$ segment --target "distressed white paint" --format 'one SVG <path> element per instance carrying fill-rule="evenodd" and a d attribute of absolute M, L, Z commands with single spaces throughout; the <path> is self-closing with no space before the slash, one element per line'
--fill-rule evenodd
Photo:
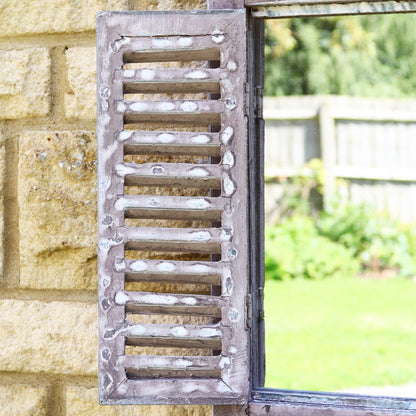
<path fill-rule="evenodd" d="M 172 142 L 174 141 L 176 136 L 174 134 L 170 133 L 162 133 L 157 136 L 158 141 L 161 143 L 167 144 Z"/>
<path fill-rule="evenodd" d="M 137 272 L 144 271 L 148 269 L 146 262 L 138 260 L 139 261 L 135 261 L 130 264 L 130 269 Z"/>
<path fill-rule="evenodd" d="M 135 70 L 129 69 L 123 71 L 123 76 L 126 78 L 133 78 L 135 75 Z"/>
<path fill-rule="evenodd" d="M 118 112 L 123 113 L 125 112 L 127 108 L 126 104 L 122 101 L 120 101 L 119 103 L 118 101 L 116 108 Z"/>
<path fill-rule="evenodd" d="M 181 326 L 177 326 L 171 329 L 171 334 L 176 337 L 184 337 L 188 335 L 188 331 L 185 327 Z"/>
<path fill-rule="evenodd" d="M 217 337 L 221 336 L 221 331 L 215 328 L 202 328 L 200 331 L 200 336 L 204 338 L 210 338 Z"/>
<path fill-rule="evenodd" d="M 207 169 L 203 168 L 196 167 L 188 170 L 188 173 L 195 177 L 200 177 L 209 176 L 209 172 Z"/>
<path fill-rule="evenodd" d="M 192 112 L 197 110 L 198 106 L 195 102 L 189 101 L 187 101 L 181 104 L 181 110 L 185 112 Z"/>
<path fill-rule="evenodd" d="M 206 71 L 202 71 L 204 70 L 196 69 L 198 70 L 193 70 L 188 72 L 184 74 L 184 77 L 187 79 L 204 79 L 209 78 L 209 73 Z"/>
<path fill-rule="evenodd" d="M 154 79 L 155 75 L 155 71 L 151 69 L 142 69 L 140 72 L 141 79 L 145 81 L 150 81 Z"/>
<path fill-rule="evenodd" d="M 142 335 L 146 333 L 146 328 L 140 325 L 134 325 L 129 328 L 130 332 L 132 335 L 136 335 L 138 336 Z"/>
<path fill-rule="evenodd" d="M 198 135 L 192 136 L 192 140 L 194 143 L 201 144 L 209 143 L 211 140 L 211 139 L 208 135 L 200 134 Z"/>
<path fill-rule="evenodd" d="M 171 40 L 166 38 L 161 38 L 155 37 L 153 38 L 152 39 L 152 43 L 155 48 L 161 48 L 161 49 L 170 47 L 171 45 L 172 47 L 172 42 Z"/>
<path fill-rule="evenodd" d="M 217 31 L 214 31 L 211 38 L 214 43 L 219 44 L 223 43 L 225 39 L 225 37 L 224 33 L 220 30 L 215 30 Z"/>
<path fill-rule="evenodd" d="M 193 241 L 209 241 L 211 238 L 212 237 L 210 232 L 208 231 L 196 231 L 191 233 L 190 234 L 190 240 Z"/>
<path fill-rule="evenodd" d="M 143 112 L 147 110 L 148 109 L 148 105 L 146 103 L 138 101 L 135 102 L 129 105 L 130 110 L 136 112 Z"/>
<path fill-rule="evenodd" d="M 223 131 L 220 136 L 220 138 L 221 142 L 225 145 L 227 145 L 232 141 L 234 134 L 234 130 L 231 126 L 227 126 Z"/>
<path fill-rule="evenodd" d="M 178 46 L 183 47 L 187 47 L 191 46 L 194 42 L 194 40 L 193 38 L 189 36 L 190 37 L 180 37 L 177 42 Z"/>
<path fill-rule="evenodd" d="M 183 303 L 190 306 L 196 305 L 197 302 L 195 298 L 191 297 L 186 297 L 182 299 L 182 303 Z"/>
<path fill-rule="evenodd" d="M 224 153 L 223 158 L 223 165 L 226 165 L 230 167 L 230 168 L 234 166 L 235 161 L 233 153 L 229 150 L 228 150 Z"/>
<path fill-rule="evenodd" d="M 188 208 L 197 209 L 206 209 L 211 205 L 210 202 L 205 199 L 199 198 L 191 199 L 187 201 L 186 200 L 186 205 Z"/>
<path fill-rule="evenodd" d="M 172 272 L 176 270 L 176 267 L 174 263 L 172 262 L 162 262 L 158 264 L 157 264 L 156 268 L 158 271 L 167 272 Z"/>
<path fill-rule="evenodd" d="M 124 305 L 128 302 L 129 298 L 129 297 L 125 292 L 120 290 L 120 291 L 117 292 L 115 296 L 115 303 L 118 305 Z"/>
<path fill-rule="evenodd" d="M 122 163 L 120 163 L 115 165 L 115 171 L 117 175 L 122 177 L 128 175 L 134 174 L 137 171 L 132 167 L 128 166 Z"/>
<path fill-rule="evenodd" d="M 166 173 L 166 172 L 165 168 L 159 165 L 156 165 L 152 167 L 152 173 L 155 175 L 162 175 Z"/>
<path fill-rule="evenodd" d="M 227 64 L 227 69 L 232 72 L 236 71 L 238 68 L 238 67 L 237 63 L 233 60 L 229 60 Z"/>
<path fill-rule="evenodd" d="M 118 137 L 120 141 L 125 141 L 131 139 L 133 135 L 133 133 L 132 131 L 128 131 L 124 130 L 119 133 Z"/>
<path fill-rule="evenodd" d="M 144 295 L 140 295 L 140 303 L 154 304 L 167 305 L 172 305 L 178 302 L 178 298 L 175 296 L 168 295 L 152 294 L 148 294 Z"/>
<path fill-rule="evenodd" d="M 236 188 L 234 183 L 229 174 L 225 173 L 224 172 L 222 177 L 223 181 L 223 191 L 225 196 L 230 196 L 234 193 Z"/>
<path fill-rule="evenodd" d="M 175 108 L 175 104 L 171 102 L 167 101 L 159 104 L 159 109 L 162 111 L 173 111 Z"/>

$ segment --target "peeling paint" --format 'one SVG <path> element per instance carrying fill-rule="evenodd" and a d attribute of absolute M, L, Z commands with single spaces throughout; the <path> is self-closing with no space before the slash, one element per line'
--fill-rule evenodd
<path fill-rule="evenodd" d="M 145 294 L 147 295 L 142 295 L 140 298 L 141 302 L 139 303 L 159 304 L 164 305 L 173 305 L 178 302 L 178 298 L 175 296 L 166 295 L 154 294 Z"/>
<path fill-rule="evenodd" d="M 119 103 L 118 101 L 116 108 L 119 113 L 123 113 L 125 112 L 127 108 L 126 104 L 122 101 L 120 101 Z"/>
<path fill-rule="evenodd" d="M 168 101 L 160 103 L 159 107 L 161 111 L 172 111 L 176 108 L 175 107 L 174 103 Z"/>
<path fill-rule="evenodd" d="M 200 134 L 198 135 L 192 136 L 193 143 L 194 142 L 200 144 L 202 144 L 209 143 L 211 140 L 209 136 L 208 135 Z"/>
<path fill-rule="evenodd" d="M 229 60 L 229 62 L 227 64 L 227 69 L 232 72 L 236 71 L 238 68 L 238 67 L 237 63 L 233 60 Z"/>
<path fill-rule="evenodd" d="M 126 263 L 124 259 L 116 259 L 115 264 L 115 268 L 117 272 L 120 272 L 125 271 L 126 267 Z"/>
<path fill-rule="evenodd" d="M 156 165 L 152 167 L 152 173 L 155 175 L 161 175 L 165 174 L 166 170 L 161 166 L 160 165 Z"/>

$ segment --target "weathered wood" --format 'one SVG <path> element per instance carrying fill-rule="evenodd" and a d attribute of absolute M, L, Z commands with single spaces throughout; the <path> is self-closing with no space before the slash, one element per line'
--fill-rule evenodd
<path fill-rule="evenodd" d="M 207 8 L 210 9 L 240 9 L 244 8 L 244 0 L 207 0 Z"/>
<path fill-rule="evenodd" d="M 196 133 L 160 132 L 122 131 L 119 136 L 119 140 L 124 141 L 124 155 L 144 154 L 153 155 L 184 155 L 207 156 L 220 156 L 220 143 L 218 134 L 206 133 L 194 134 Z"/>
<path fill-rule="evenodd" d="M 117 200 L 115 207 L 125 211 L 125 218 L 160 219 L 195 220 L 220 221 L 222 212 L 225 208 L 226 200 L 220 198 L 202 197 L 182 197 L 174 196 L 170 198 L 163 196 L 154 195 L 150 196 L 146 195 L 125 195 Z"/>
<path fill-rule="evenodd" d="M 225 306 L 226 300 L 220 297 L 201 295 L 166 294 L 162 294 L 143 292 L 127 292 L 121 291 L 116 294 L 116 304 L 125 304 L 127 313 L 142 314 L 171 314 L 218 317 L 221 317 L 221 308 Z"/>
<path fill-rule="evenodd" d="M 221 277 L 226 269 L 224 262 L 203 262 L 191 261 L 187 262 L 183 261 L 139 260 L 121 260 L 115 263 L 115 267 L 126 271 L 126 281 L 153 281 L 187 283 L 202 283 L 216 285 L 221 284 Z M 223 293 L 227 293 L 226 289 Z"/>
<path fill-rule="evenodd" d="M 126 186 L 163 186 L 182 187 L 213 188 L 221 188 L 221 178 L 222 170 L 220 166 L 216 165 L 203 165 L 175 163 L 147 163 L 139 165 L 132 163 L 120 163 L 115 166 L 115 172 L 117 176 L 124 177 Z"/>
<path fill-rule="evenodd" d="M 99 60 L 98 79 L 102 97 L 99 101 L 99 119 L 104 125 L 99 143 L 101 198 L 99 217 L 100 229 L 105 231 L 100 233 L 100 312 L 100 401 L 105 404 L 242 403 L 247 401 L 249 385 L 246 305 L 248 284 L 247 247 L 247 135 L 245 119 L 246 102 L 246 11 L 142 13 L 109 12 L 98 15 L 98 33 Z M 190 351 L 180 359 L 194 361 L 195 348 L 215 357 L 206 365 L 181 365 L 161 354 L 163 365 L 155 359 L 151 365 L 139 356 L 130 355 L 128 363 L 123 361 L 126 345 L 160 348 L 186 348 Z M 204 284 L 214 286 L 213 295 L 162 294 L 153 292 L 129 292 L 124 281 Z M 205 194 L 212 192 L 212 197 L 183 197 L 164 195 L 124 195 L 127 186 L 160 186 L 165 190 L 171 187 L 198 187 Z M 204 228 L 174 228 L 179 224 L 164 223 L 164 227 L 131 227 L 126 218 L 193 220 L 211 221 L 211 226 Z M 139 159 L 124 156 L 135 155 L 190 155 L 206 157 L 196 164 L 168 162 L 139 164 Z M 213 255 L 213 262 L 171 261 L 171 252 L 204 253 Z M 185 93 L 195 94 L 189 100 L 160 99 L 139 100 L 130 94 Z M 168 324 L 132 323 L 125 319 L 128 314 L 169 316 Z M 180 315 L 186 315 L 213 322 L 209 325 L 184 325 Z M 143 131 L 142 123 L 160 123 L 159 131 Z M 143 257 L 156 249 L 159 260 L 132 259 L 135 255 Z M 141 253 L 128 253 L 130 259 L 124 259 L 124 250 L 139 250 Z M 194 131 L 201 124 L 209 133 Z M 212 95 L 206 100 L 201 100 L 200 92 Z M 179 125 L 181 131 L 173 132 L 171 124 Z M 203 60 L 209 68 L 198 68 Z M 208 156 L 213 158 L 213 163 L 204 163 Z M 126 129 L 125 123 L 138 123 Z M 174 62 L 165 69 L 163 62 Z M 164 349 L 155 351 L 167 355 Z"/>

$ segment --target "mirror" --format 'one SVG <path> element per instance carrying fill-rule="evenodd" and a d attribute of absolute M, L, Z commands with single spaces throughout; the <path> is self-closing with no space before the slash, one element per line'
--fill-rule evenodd
<path fill-rule="evenodd" d="M 416 55 L 416 14 L 280 20 L 269 20 L 266 24 L 266 67 L 264 117 L 266 121 L 265 146 L 265 264 L 266 388 L 346 392 L 416 398 L 416 226 Z"/>

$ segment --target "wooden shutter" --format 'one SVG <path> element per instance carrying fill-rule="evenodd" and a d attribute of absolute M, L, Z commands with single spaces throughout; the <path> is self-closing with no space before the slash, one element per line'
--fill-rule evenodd
<path fill-rule="evenodd" d="M 104 404 L 166 404 L 171 403 L 226 404 L 247 402 L 249 379 L 247 290 L 248 284 L 247 205 L 246 48 L 246 18 L 244 10 L 230 11 L 148 12 L 109 12 L 98 15 L 97 39 L 98 49 L 98 164 L 99 198 L 99 372 L 100 401 Z M 178 284 L 197 284 L 206 290 L 201 294 L 183 293 Z M 155 288 L 166 288 L 160 293 Z"/>

